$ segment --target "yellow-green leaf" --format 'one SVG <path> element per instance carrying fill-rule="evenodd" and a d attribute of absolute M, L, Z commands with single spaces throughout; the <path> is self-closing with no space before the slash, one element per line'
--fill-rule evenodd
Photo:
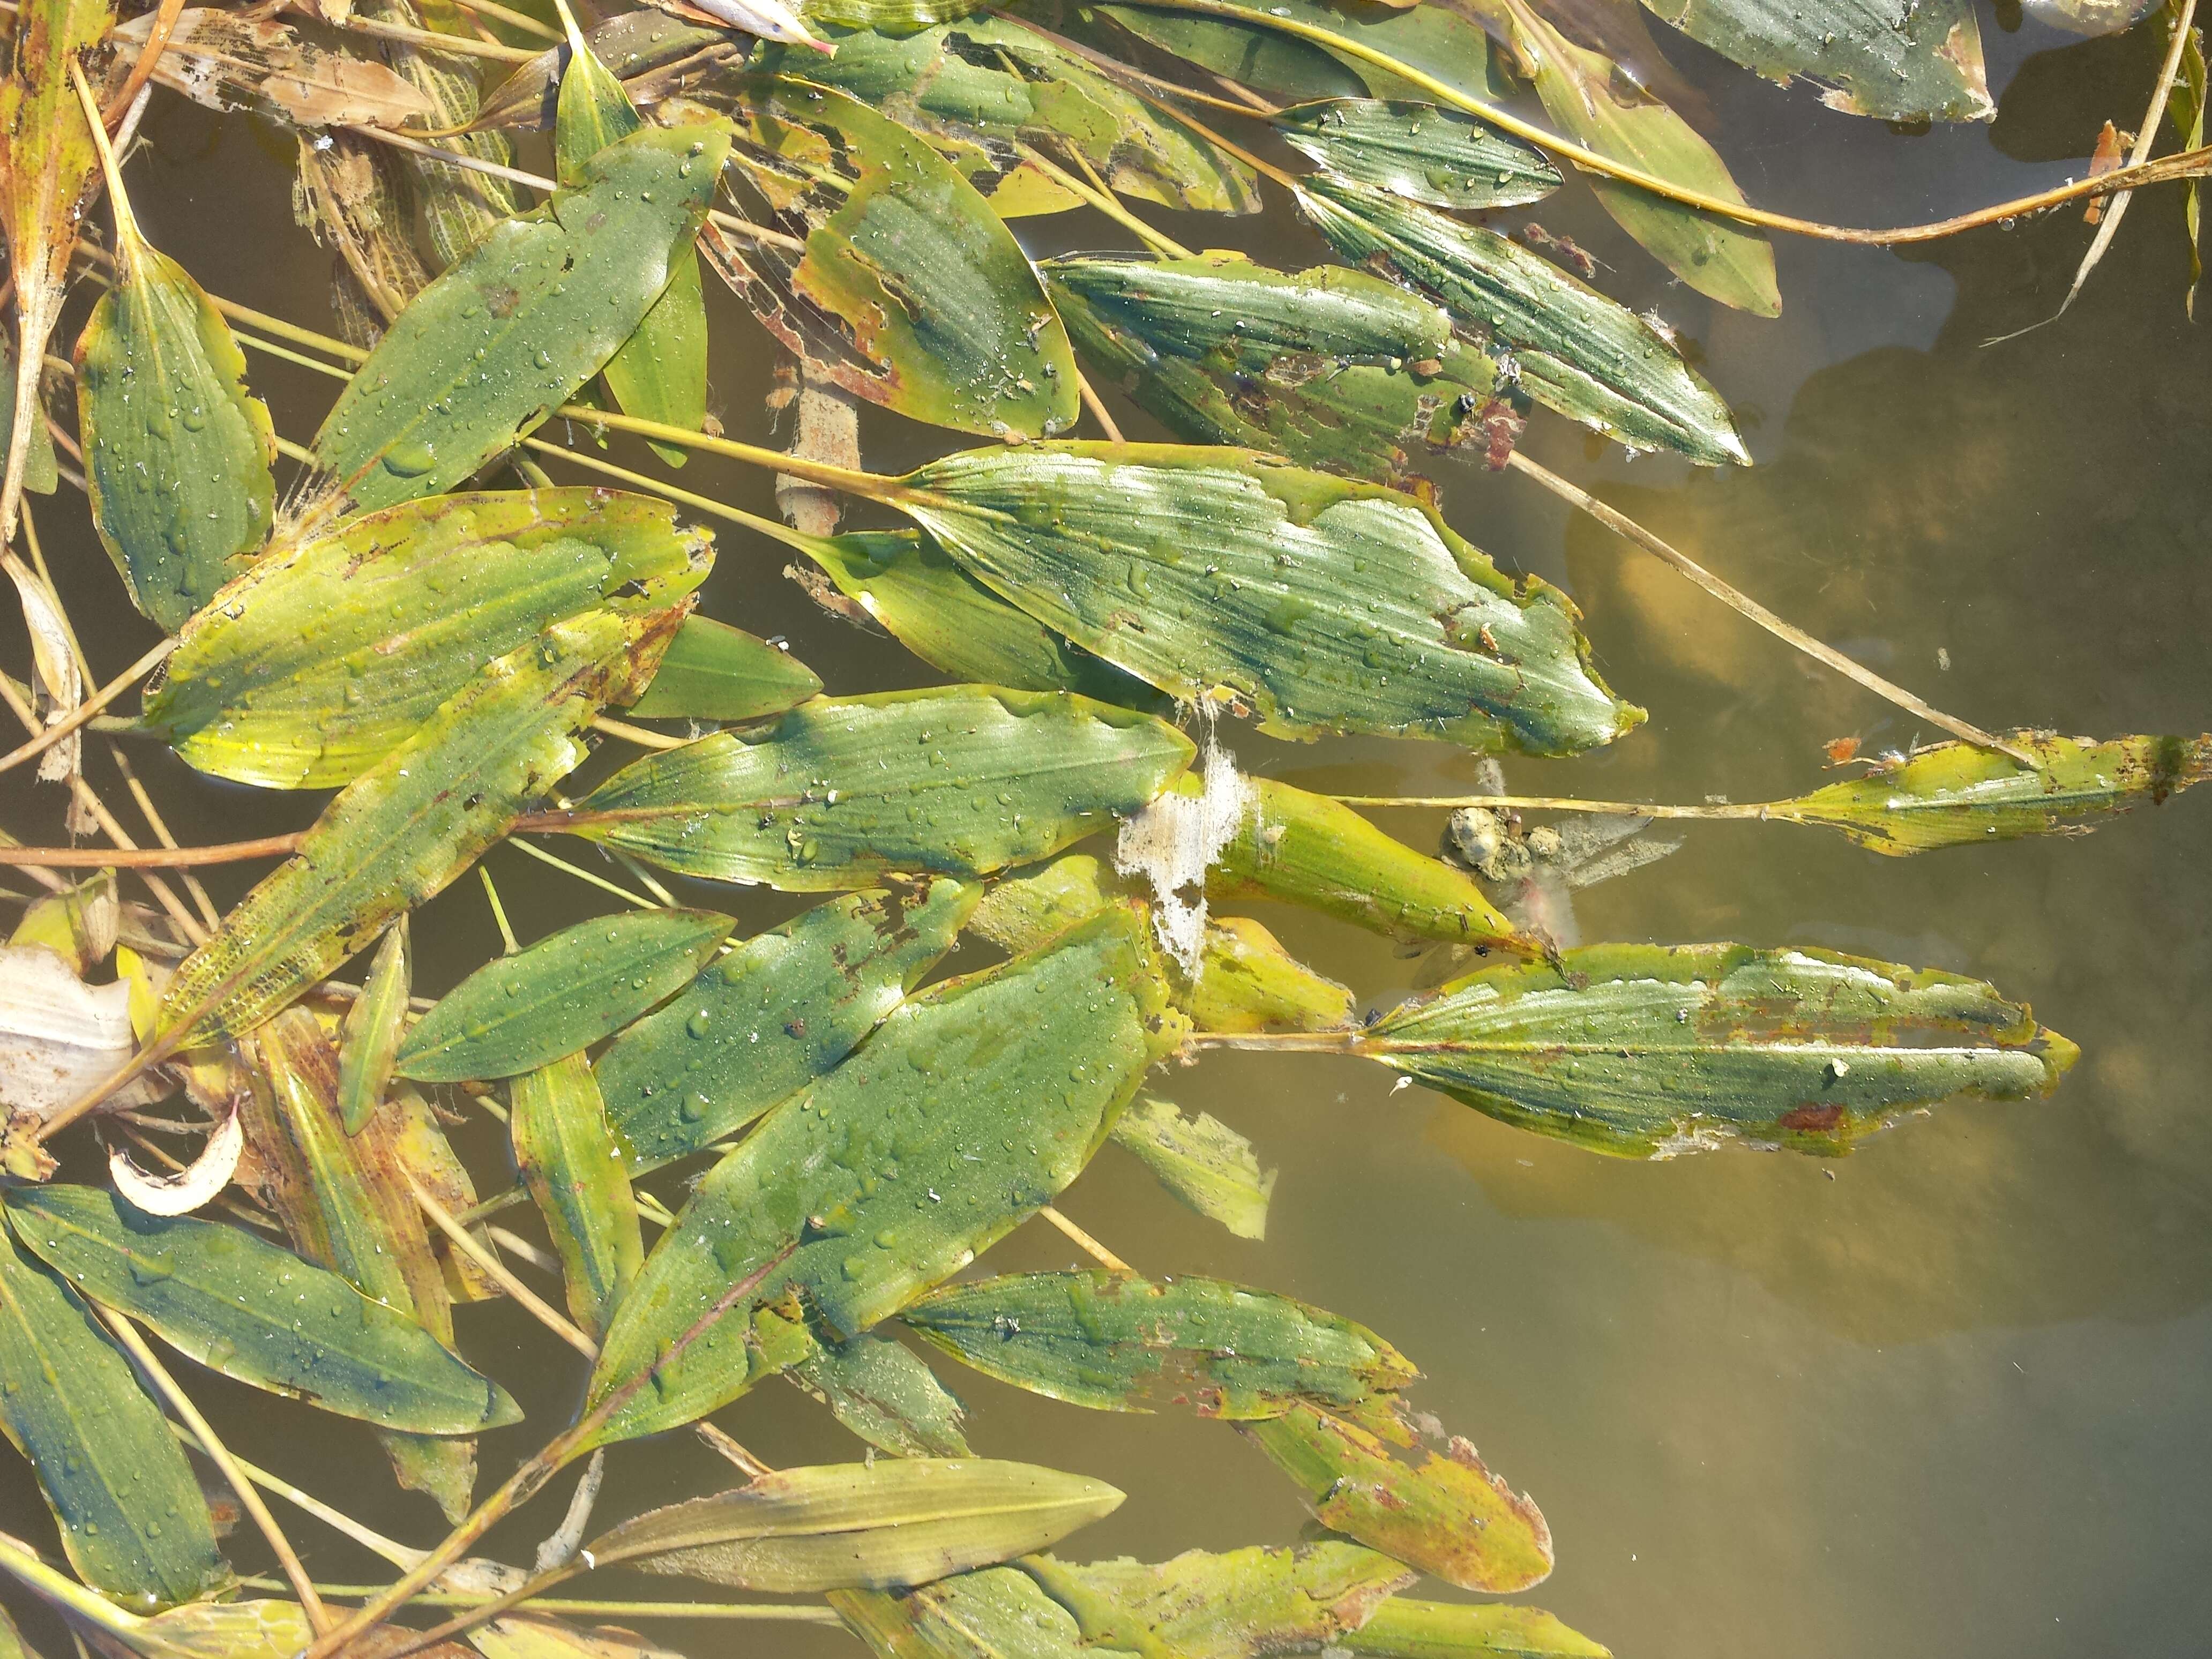
<path fill-rule="evenodd" d="M 510 1133 L 516 1164 L 540 1211 L 561 1263 L 569 1313 L 580 1327 L 595 1336 L 603 1334 L 622 1295 L 635 1279 L 644 1258 L 641 1235 L 632 1190 L 592 1071 L 580 1054 L 574 1054 L 514 1079 L 510 1087 Z"/>
<path fill-rule="evenodd" d="M 823 690 L 819 677 L 781 647 L 723 623 L 693 614 L 680 626 L 648 688 L 629 708 L 629 715 L 642 719 L 688 719 L 719 722 L 750 720 L 792 708 Z"/>
<path fill-rule="evenodd" d="M 358 1000 L 347 1012 L 342 1036 L 339 1090 L 340 1115 L 348 1134 L 358 1133 L 377 1110 L 389 1082 L 404 1033 L 411 994 L 408 917 L 404 914 L 395 920 L 380 944 Z"/>
<path fill-rule="evenodd" d="M 1264 1238 L 1267 1206 L 1278 1172 L 1261 1169 L 1250 1141 L 1206 1112 L 1187 1120 L 1171 1103 L 1146 1097 L 1138 1100 L 1115 1121 L 1111 1139 L 1141 1161 L 1170 1192 L 1196 1212 L 1218 1222 L 1235 1237 L 1255 1240 Z"/>

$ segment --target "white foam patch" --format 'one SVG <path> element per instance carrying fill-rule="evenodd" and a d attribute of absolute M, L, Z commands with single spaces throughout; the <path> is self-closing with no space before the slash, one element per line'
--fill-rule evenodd
<path fill-rule="evenodd" d="M 1115 869 L 1124 876 L 1146 878 L 1155 895 L 1154 927 L 1161 945 L 1194 981 L 1200 973 L 1207 908 L 1204 890 L 1205 872 L 1234 839 L 1256 805 L 1256 789 L 1236 768 L 1233 758 L 1208 735 L 1203 753 L 1202 791 L 1195 797 L 1167 791 L 1121 824 L 1115 848 Z"/>

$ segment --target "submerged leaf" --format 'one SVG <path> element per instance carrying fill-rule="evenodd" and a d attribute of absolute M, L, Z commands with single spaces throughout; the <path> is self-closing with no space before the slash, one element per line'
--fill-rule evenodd
<path fill-rule="evenodd" d="M 962 1574 L 902 1594 L 854 1590 L 831 1590 L 826 1600 L 879 1659 L 1086 1659 L 1081 1632 L 1073 1617 L 1026 1572 L 1013 1567 L 997 1567 Z"/>
<path fill-rule="evenodd" d="M 1540 151 L 1468 114 L 1439 105 L 1407 100 L 1335 99 L 1297 105 L 1282 112 L 1273 122 L 1288 143 L 1334 175 L 1431 206 L 1462 210 L 1478 210 L 1534 203 L 1559 187 L 1561 176 Z"/>
<path fill-rule="evenodd" d="M 1360 1659 L 1612 1659 L 1612 1650 L 1584 1637 L 1541 1609 L 1507 1604 L 1437 1603 L 1394 1597 L 1382 1603 L 1359 1628 L 1339 1637 L 1334 1645 Z"/>
<path fill-rule="evenodd" d="M 1218 1222 L 1235 1237 L 1256 1240 L 1264 1238 L 1267 1208 L 1278 1172 L 1261 1170 L 1249 1140 L 1203 1111 L 1187 1120 L 1170 1102 L 1140 1097 L 1115 1123 L 1110 1135 L 1115 1142 L 1137 1157 L 1172 1194 L 1196 1212 Z"/>
<path fill-rule="evenodd" d="M 556 192 L 536 211 L 500 222 L 478 245 L 414 300 L 355 375 L 325 421 L 313 445 L 316 459 L 360 509 L 371 510 L 451 489 L 544 420 L 598 372 L 634 332 L 690 248 L 718 178 L 727 140 L 708 129 L 642 131 L 601 151 L 586 164 L 588 185 Z"/>
<path fill-rule="evenodd" d="M 716 722 L 748 720 L 792 708 L 823 690 L 822 680 L 787 651 L 749 633 L 695 614 L 679 627 L 647 690 L 629 707 L 629 714 L 639 719 L 690 719 Z"/>
<path fill-rule="evenodd" d="M 595 1402 L 637 1376 L 653 1376 L 601 1431 L 610 1443 L 678 1425 L 727 1403 L 763 1375 L 803 1358 L 815 1345 L 804 1326 L 817 1322 L 832 1340 L 863 1331 L 954 1273 L 1059 1194 L 1082 1170 L 1148 1067 L 1181 1036 L 1138 914 L 1117 906 L 1033 954 L 909 999 L 851 1059 L 810 1091 L 781 1105 L 711 1173 L 653 1253 L 607 1336 L 588 1395 Z M 724 1289 L 790 1250 L 752 1296 L 673 1358 L 666 1352 Z M 980 1160 L 968 1150 L 981 1140 L 1000 1150 Z"/>
<path fill-rule="evenodd" d="M 86 984 L 59 953 L 45 945 L 0 945 L 0 1110 L 46 1118 L 72 1104 L 83 1091 L 110 1076 L 127 1060 L 137 1044 L 130 1011 L 131 987 L 124 981 L 97 986 Z M 142 1106 L 161 1097 L 161 1091 L 149 1084 L 106 1097 L 112 1105 Z"/>
<path fill-rule="evenodd" d="M 810 702 L 763 726 L 721 733 L 634 762 L 583 801 L 574 821 L 576 832 L 686 874 L 803 891 L 856 889 L 890 873 L 973 875 L 1046 856 L 1147 801 L 1189 761 L 1193 745 L 1157 718 L 1070 696 L 964 686 Z"/>
<path fill-rule="evenodd" d="M 829 1404 L 839 1422 L 868 1443 L 900 1458 L 971 1456 L 961 1429 L 964 1409 L 930 1369 L 902 1342 L 864 1332 L 842 1343 L 824 1346 L 786 1374 L 797 1387 Z"/>
<path fill-rule="evenodd" d="M 825 902 L 741 945 L 705 969 L 666 1006 L 624 1030 L 598 1061 L 595 1073 L 632 1173 L 642 1173 L 709 1146 L 834 1069 L 951 947 L 977 899 L 977 888 L 940 878 L 918 895 L 871 890 Z"/>
<path fill-rule="evenodd" d="M 1105 1483 L 1025 1463 L 919 1458 L 796 1468 L 761 1475 L 746 1487 L 649 1511 L 592 1540 L 591 1559 L 756 1591 L 805 1592 L 843 1588 L 881 1588 L 921 1583 L 1043 1547 L 1118 1508 L 1124 1494 Z"/>
<path fill-rule="evenodd" d="M 161 1000 L 161 1030 L 181 1039 L 249 1030 L 357 951 L 401 913 L 438 892 L 500 838 L 513 818 L 583 759 L 580 733 L 615 688 L 627 684 L 673 629 L 674 614 L 633 622 L 604 611 L 552 626 L 536 641 L 499 659 L 443 704 L 422 728 L 332 800 L 289 860 L 260 883 L 226 916 L 223 927 L 183 963 Z"/>
<path fill-rule="evenodd" d="M 1383 267 L 1444 305 L 1492 353 L 1515 364 L 1518 386 L 1537 402 L 1638 450 L 1668 448 L 1705 465 L 1750 461 L 1727 404 L 1650 324 L 1506 236 L 1323 173 L 1303 180 L 1300 207 L 1345 258 L 1358 264 Z"/>
<path fill-rule="evenodd" d="M 61 1279 L 21 1253 L 14 1237 L 0 1231 L 0 1428 L 33 1466 L 70 1563 L 88 1585 L 125 1606 L 143 1613 L 210 1593 L 229 1581 L 205 1501 L 160 1407 L 141 1389 L 130 1364 L 85 1306 Z"/>
<path fill-rule="evenodd" d="M 516 1165 L 538 1208 L 561 1263 L 569 1312 L 579 1327 L 594 1337 L 604 1334 L 615 1307 L 641 1266 L 643 1249 L 635 1200 L 592 1071 L 580 1054 L 574 1054 L 515 1079 L 510 1086 L 510 1133 Z"/>
<path fill-rule="evenodd" d="M 320 46 L 271 17 L 243 15 L 208 7 L 187 7 L 178 13 L 167 45 L 154 66 L 155 82 L 221 113 L 250 109 L 306 128 L 356 125 L 397 129 L 411 123 L 433 125 L 434 104 L 422 91 L 382 63 Z M 110 38 L 135 52 L 144 49 L 157 13 L 149 10 L 117 27 Z"/>
<path fill-rule="evenodd" d="M 1319 974 L 1294 959 L 1262 924 L 1245 917 L 1210 917 L 1201 954 L 1201 972 L 1185 996 L 1185 1006 L 1200 1030 L 1223 1033 L 1328 1030 L 1349 1025 L 1354 1013 L 1354 998 L 1347 988 Z"/>
<path fill-rule="evenodd" d="M 515 1613 L 498 1619 L 470 1633 L 471 1643 L 483 1659 L 683 1659 L 683 1656 L 618 1626 L 580 1627 L 541 1613 Z"/>
<path fill-rule="evenodd" d="M 703 910 L 657 908 L 593 919 L 558 931 L 519 952 L 495 958 L 477 969 L 420 1018 L 400 1047 L 395 1068 L 399 1075 L 426 1083 L 514 1077 L 577 1053 L 627 1024 L 692 979 L 713 957 L 734 926 L 732 917 Z"/>
<path fill-rule="evenodd" d="M 1535 1504 L 1489 1472 L 1470 1443 L 1455 1436 L 1443 1452 L 1422 1448 L 1419 1462 L 1400 1460 L 1392 1448 L 1413 1449 L 1417 1443 L 1392 1395 L 1363 1413 L 1342 1415 L 1300 1401 L 1279 1416 L 1245 1425 L 1243 1431 L 1297 1484 L 1310 1510 L 1323 1525 L 1461 1588 L 1493 1594 L 1522 1590 L 1547 1577 L 1553 1563 L 1551 1534 Z"/>
<path fill-rule="evenodd" d="M 1516 586 L 1416 497 L 1280 465 L 1248 452 L 1163 446 L 1061 443 L 950 455 L 909 475 L 906 507 L 972 574 L 1080 645 L 1180 699 L 1231 698 L 1250 705 L 1270 732 L 1303 738 L 1333 731 L 1444 738 L 1477 747 L 1562 754 L 1609 742 L 1642 720 L 1641 711 L 1615 700 L 1595 677 L 1565 597 L 1533 577 Z"/>
<path fill-rule="evenodd" d="M 491 660 L 525 646 L 553 623 L 608 611 L 631 617 L 666 610 L 699 586 L 712 560 L 711 536 L 677 526 L 673 507 L 651 497 L 584 488 L 447 495 L 355 518 L 257 564 L 185 629 L 160 687 L 147 701 L 145 721 L 166 733 L 189 763 L 221 777 L 280 787 L 319 787 L 350 783 L 416 733 L 447 699 L 472 683 Z"/>
<path fill-rule="evenodd" d="M 1649 10 L 1705 46 L 1778 83 L 1803 76 L 1831 87 L 1821 100 L 1832 109 L 1891 121 L 1989 119 L 1996 113 L 1987 84 L 1974 9 L 1964 0 L 1922 0 L 1899 12 L 1870 0 L 1844 0 L 1801 12 L 1748 0 L 1644 0 Z"/>
<path fill-rule="evenodd" d="M 1100 381 L 1118 385 L 1139 405 L 1185 438 L 1277 452 L 1302 465 L 1397 484 L 1424 461 L 1483 439 L 1476 415 L 1498 389 L 1498 368 L 1487 356 L 1455 338 L 1448 313 L 1377 276 L 1334 266 L 1283 273 L 1221 252 L 1186 259 L 1121 255 L 1062 258 L 1042 267 L 1079 350 Z"/>
<path fill-rule="evenodd" d="M 402 1310 L 364 1296 L 345 1280 L 240 1229 L 188 1217 L 149 1217 L 96 1188 L 58 1184 L 12 1189 L 5 1194 L 9 1224 L 22 1243 L 90 1299 L 127 1313 L 197 1361 L 239 1381 L 385 1427 L 434 1434 L 463 1434 L 519 1420 L 522 1413 L 502 1389 L 473 1370 Z"/>
<path fill-rule="evenodd" d="M 1859 844 L 1894 857 L 1938 848 L 2054 833 L 2087 833 L 2097 820 L 2130 810 L 2140 800 L 2155 805 L 2212 775 L 2212 737 L 2130 737 L 2103 742 L 2045 732 L 2014 732 L 2009 741 L 2035 755 L 2040 765 L 2032 771 L 2002 753 L 1950 741 L 1916 750 L 1905 760 L 1771 808 L 1770 816 L 1836 828 Z"/>
<path fill-rule="evenodd" d="M 1355 1049 L 1502 1121 L 1619 1156 L 1663 1158 L 1710 1149 L 1733 1140 L 1835 1154 L 1909 1110 L 1964 1093 L 2008 1100 L 2047 1094 L 2079 1053 L 2064 1037 L 2036 1024 L 2029 1012 L 1977 980 L 1810 950 L 1602 945 L 1565 951 L 1559 963 L 1490 968 L 1458 981 L 1431 999 L 1401 1005 L 1357 1041 Z"/>
<path fill-rule="evenodd" d="M 1145 1412 L 1169 1401 L 1188 1404 L 1202 1416 L 1245 1421 L 1279 1415 L 1299 1400 L 1345 1407 L 1402 1387 L 1419 1375 L 1404 1357 L 1365 1328 L 1287 1297 L 1192 1275 L 1156 1283 L 1127 1274 L 1092 1271 L 1008 1275 L 956 1285 L 929 1293 L 901 1311 L 902 1320 L 937 1345 L 998 1380 L 1092 1409 Z"/>

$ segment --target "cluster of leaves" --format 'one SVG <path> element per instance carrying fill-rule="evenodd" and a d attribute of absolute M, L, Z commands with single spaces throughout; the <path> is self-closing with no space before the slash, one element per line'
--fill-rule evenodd
<path fill-rule="evenodd" d="M 1732 413 L 1663 327 L 1469 216 L 1541 199 L 1575 162 L 1625 230 L 1692 288 L 1758 315 L 1780 309 L 1771 245 L 1631 12 L 1570 21 L 1534 0 L 1439 0 L 1402 9 L 1173 0 L 1082 7 L 726 0 L 578 21 L 405 0 L 112 15 L 104 0 L 24 0 L 0 101 L 0 181 L 17 317 L 3 522 L 36 652 L 17 751 L 116 839 L 82 765 L 85 726 L 157 739 L 199 774 L 269 790 L 335 790 L 307 831 L 228 851 L 288 856 L 226 915 L 194 915 L 153 867 L 226 852 L 0 848 L 41 884 L 0 954 L 0 1424 L 38 1472 L 70 1570 L 0 1539 L 0 1565 L 104 1648 L 154 1656 L 479 1650 L 492 1658 L 661 1651 L 530 1606 L 578 1572 L 619 1564 L 739 1590 L 811 1594 L 884 1659 L 1127 1654 L 1602 1655 L 1538 1610 L 1407 1599 L 1419 1575 L 1494 1595 L 1539 1583 L 1553 1559 L 1541 1513 L 1406 1403 L 1413 1364 L 1364 1326 L 1261 1289 L 1129 1269 L 962 1277 L 1115 1143 L 1232 1232 L 1261 1237 L 1273 1178 L 1235 1131 L 1142 1092 L 1168 1057 L 1238 1046 L 1362 1055 L 1518 1127 L 1619 1156 L 1665 1158 L 1734 1141 L 1826 1153 L 1942 1099 L 2046 1093 L 2075 1051 L 1987 984 L 1881 962 L 1736 944 L 1561 947 L 1506 890 L 1543 846 L 1502 796 L 1463 802 L 1449 861 L 1394 841 L 1344 802 L 1241 773 L 1211 738 L 1217 712 L 1289 740 L 1346 732 L 1565 756 L 1622 739 L 1644 717 L 1605 685 L 1565 596 L 1501 572 L 1450 527 L 1417 469 L 1464 449 L 1503 465 L 1533 410 L 1704 465 L 1749 462 Z M 1186 1408 L 1234 1425 L 1294 1483 L 1322 1534 L 1297 1547 L 1078 1565 L 1042 1552 L 1121 1499 L 1097 1480 L 973 1456 L 958 1404 L 896 1328 L 988 1376 L 1094 1410 Z M 337 254 L 342 341 L 210 297 L 137 228 L 110 137 L 149 82 L 299 135 L 300 208 Z M 2212 740 L 2015 734 L 1922 749 L 1787 803 L 1671 812 L 1819 823 L 1893 855 L 2073 829 L 2200 780 Z M 781 1471 L 584 1536 L 595 1478 L 531 1572 L 467 1555 L 488 1528 L 572 1462 L 706 1419 L 776 1374 L 828 1402 L 868 1461 Z M 1990 115 L 1972 11 L 1696 3 L 1654 12 L 1761 75 L 1814 79 L 1835 108 L 1900 120 Z M 371 1426 L 397 1475 L 456 1525 L 428 1552 L 387 1540 L 228 1453 L 141 1332 L 208 1369 Z M 413 997 L 409 915 L 501 842 L 578 836 L 655 896 L 567 865 L 633 907 L 509 950 L 432 1003 Z M 763 453 L 708 430 L 706 271 L 739 297 L 830 426 L 849 398 L 988 441 L 887 478 L 831 445 Z M 782 649 L 695 609 L 716 549 L 683 504 L 792 547 L 824 600 L 886 629 L 947 682 L 896 695 L 837 696 Z M 520 1411 L 455 1345 L 458 1304 L 518 1299 L 589 1359 L 580 1415 L 480 1503 L 477 1440 Z M 97 696 L 46 572 L 11 550 L 21 499 L 69 478 L 160 647 Z M 1442 986 L 1376 1018 L 1230 904 L 1261 898 L 1441 948 Z M 643 436 L 671 465 L 702 449 L 779 468 L 805 526 L 763 520 L 540 436 L 554 415 Z M 1176 246 L 1127 204 L 1251 214 L 1273 188 L 1346 262 L 1297 272 Z M 358 1609 L 328 1606 L 255 1492 L 265 1484 L 387 1557 L 400 1577 Z M 278 1599 L 239 1599 L 185 1446 L 215 1461 L 286 1569 Z M 283 441 L 246 384 L 243 343 L 343 380 L 311 443 Z M 645 869 L 828 896 L 766 933 L 669 899 Z M 1031 264 L 1008 220 L 1097 207 L 1146 247 Z M 74 349 L 75 436 L 48 411 L 47 348 L 72 274 L 101 289 Z M 515 1276 L 489 1218 L 527 1201 L 550 1238 L 560 1308 Z M 464 1167 L 445 1130 L 478 1111 L 504 1123 L 516 1177 Z M 120 1146 L 182 1126 L 206 1132 L 197 1159 L 151 1177 Z M 840 534 L 808 489 L 881 502 L 912 527 Z M 106 1184 L 59 1178 L 93 1113 L 114 1148 Z M 642 750 L 574 800 L 560 791 L 604 736 Z M 464 1607 L 434 1632 L 380 1628 L 426 1589 Z M 1184 441 L 1123 442 L 1100 386 Z M 933 979 L 964 934 L 1006 959 Z M 98 712 L 160 662 L 135 718 Z M 673 1212 L 643 1182 L 672 1168 L 692 1179 Z M 86 211 L 104 183 L 115 234 L 103 246 Z M 556 486 L 544 459 L 623 483 Z M 1614 851 L 1660 808 L 1588 836 Z M 1063 440 L 1089 404 L 1110 441 Z M 551 177 L 514 161 L 545 131 Z M 1204 756 L 1174 714 L 1207 714 Z M 1509 112 L 1529 94 L 1557 132 Z"/>

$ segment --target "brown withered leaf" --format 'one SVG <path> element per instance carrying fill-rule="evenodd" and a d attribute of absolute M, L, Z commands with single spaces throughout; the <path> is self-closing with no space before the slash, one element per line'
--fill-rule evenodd
<path fill-rule="evenodd" d="M 398 129 L 410 120 L 428 125 L 434 111 L 431 100 L 386 64 L 316 44 L 275 20 L 194 7 L 183 10 L 153 74 L 156 82 L 208 107 L 224 112 L 250 110 L 306 128 L 357 125 Z M 112 39 L 134 52 L 144 46 L 155 14 L 149 12 L 117 27 Z"/>

